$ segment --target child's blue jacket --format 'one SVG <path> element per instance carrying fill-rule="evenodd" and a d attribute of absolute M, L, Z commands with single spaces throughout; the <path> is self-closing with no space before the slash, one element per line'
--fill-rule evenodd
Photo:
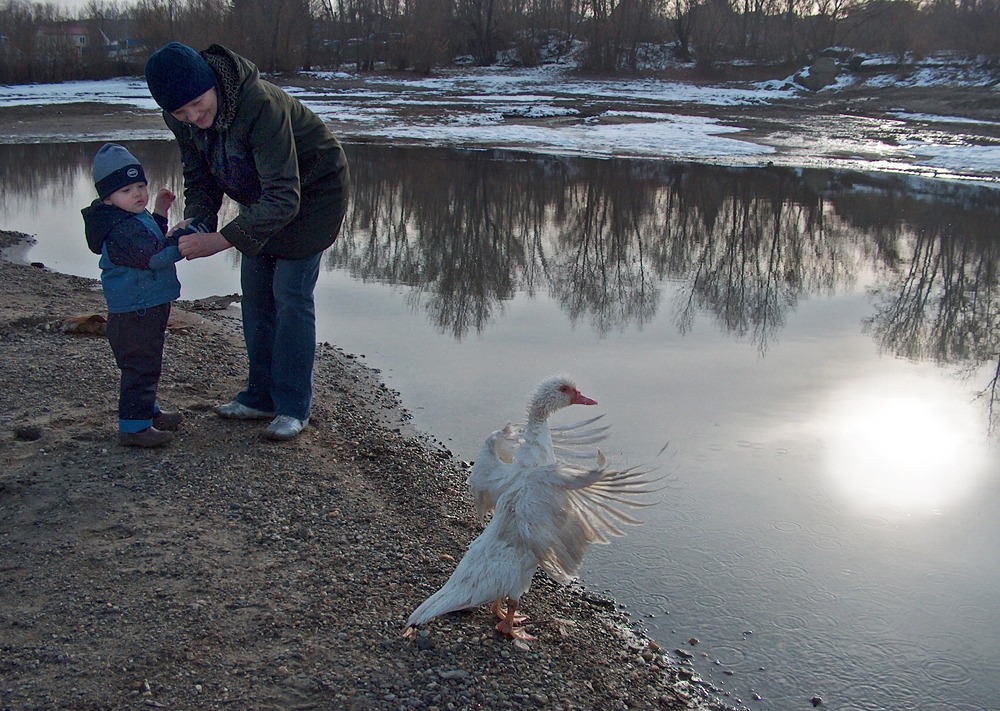
<path fill-rule="evenodd" d="M 177 277 L 175 263 L 181 259 L 177 246 L 177 237 L 166 238 L 167 222 L 166 218 L 144 211 L 135 215 L 98 199 L 82 211 L 88 245 L 91 251 L 100 255 L 101 281 L 109 313 L 120 313 L 138 311 L 174 301 L 180 296 L 180 284 Z"/>

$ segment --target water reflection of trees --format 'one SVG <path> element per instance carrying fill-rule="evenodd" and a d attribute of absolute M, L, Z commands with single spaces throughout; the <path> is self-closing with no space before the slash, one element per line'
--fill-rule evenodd
<path fill-rule="evenodd" d="M 831 213 L 823 197 L 788 171 L 709 171 L 691 182 L 687 204 L 679 204 L 676 223 L 665 242 L 670 249 L 683 248 L 684 254 L 672 259 L 682 284 L 675 297 L 676 320 L 682 331 L 688 330 L 700 310 L 711 312 L 726 331 L 741 336 L 751 335 L 762 351 L 784 323 L 787 313 L 803 296 L 830 292 L 853 281 L 858 269 L 860 236 L 845 225 Z"/>
<path fill-rule="evenodd" d="M 775 170 L 742 171 L 654 162 L 545 159 L 519 160 L 505 153 L 455 153 L 445 162 L 425 152 L 354 147 L 352 158 L 357 178 L 353 210 L 344 239 L 331 251 L 330 263 L 348 268 L 356 277 L 413 285 L 414 303 L 423 305 L 441 330 L 460 336 L 485 327 L 518 291 L 547 290 L 574 322 L 587 319 L 599 334 L 651 321 L 660 305 L 664 281 L 680 286 L 671 289 L 680 329 L 690 329 L 698 313 L 710 313 L 726 331 L 751 336 L 764 348 L 803 293 L 826 292 L 855 278 L 862 235 L 831 214 L 820 194 L 792 172 Z"/>
<path fill-rule="evenodd" d="M 997 211 L 996 205 L 960 205 L 904 199 L 898 212 L 900 223 L 907 226 L 905 239 L 899 240 L 898 269 L 890 272 L 875 290 L 875 311 L 864 325 L 882 349 L 907 358 L 926 360 L 976 369 L 984 363 L 994 361 L 998 364 L 982 392 L 989 405 L 991 423 L 996 423 L 992 405 L 997 402 L 1000 367 L 1000 247 L 996 237 Z"/>
<path fill-rule="evenodd" d="M 668 290 L 676 324 L 686 332 L 700 315 L 709 314 L 726 332 L 751 339 L 763 352 L 801 299 L 850 286 L 864 271 L 880 278 L 876 310 L 865 326 L 884 349 L 906 357 L 976 364 L 998 357 L 997 249 L 992 230 L 999 202 L 994 191 L 826 171 L 801 172 L 779 169 L 736 170 L 659 162 L 542 158 L 522 159 L 500 152 L 453 152 L 445 161 L 427 151 L 355 147 L 352 156 L 358 181 L 347 235 L 330 257 L 359 277 L 411 285 L 414 305 L 422 306 L 441 330 L 459 337 L 485 327 L 517 292 L 548 291 L 574 323 L 586 319 L 599 334 L 651 321 Z M 994 399 L 995 379 L 987 393 Z"/>
<path fill-rule="evenodd" d="M 355 145 L 349 148 L 355 184 L 344 236 L 328 253 L 328 267 L 343 267 L 359 279 L 407 285 L 413 306 L 424 309 L 440 330 L 459 338 L 486 327 L 516 294 L 548 293 L 575 322 L 587 321 L 600 334 L 650 322 L 666 297 L 679 329 L 687 331 L 706 314 L 727 332 L 751 339 L 764 351 L 801 299 L 848 286 L 864 272 L 878 275 L 874 315 L 864 324 L 883 349 L 907 357 L 981 366 L 1000 357 L 997 286 L 997 191 L 934 181 L 901 180 L 883 176 L 769 168 L 740 170 L 652 161 L 584 160 L 554 157 L 525 157 L 501 151 L 459 151 Z M 88 177 L 95 144 L 0 145 L 0 204 L 64 192 Z M 171 141 L 129 142 L 144 164 L 151 182 L 182 192 L 179 154 Z M 986 391 L 995 401 L 996 378 Z"/>
<path fill-rule="evenodd" d="M 83 176 L 90 180 L 93 157 L 104 141 L 90 143 L 54 144 L 0 145 L 0 183 L 4 188 L 0 195 L 0 206 L 4 206 L 7 200 L 25 197 L 36 199 L 42 195 L 56 193 L 72 193 L 75 185 Z M 182 188 L 181 162 L 179 154 L 173 142 L 159 141 L 125 142 L 142 163 L 151 185 L 169 187 L 180 195 Z"/>

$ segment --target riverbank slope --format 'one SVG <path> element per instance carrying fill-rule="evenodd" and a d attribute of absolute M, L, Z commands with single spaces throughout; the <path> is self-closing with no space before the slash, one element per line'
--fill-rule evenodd
<path fill-rule="evenodd" d="M 104 312 L 103 298 L 95 281 L 0 260 L 0 613 L 0 709 L 55 708 L 399 708 L 724 709 L 653 641 L 633 632 L 613 603 L 578 587 L 562 588 L 538 578 L 523 603 L 539 639 L 527 646 L 498 637 L 485 610 L 438 619 L 414 644 L 399 637 L 409 611 L 443 582 L 479 530 L 464 485 L 465 470 L 446 453 L 402 432 L 385 413 L 396 407 L 395 397 L 367 369 L 327 343 L 317 358 L 314 416 L 310 428 L 296 442 L 279 444 L 259 439 L 260 425 L 219 420 L 209 409 L 238 390 L 245 372 L 243 346 L 233 316 L 177 305 L 177 328 L 168 334 L 160 401 L 183 410 L 188 419 L 173 443 L 161 450 L 132 450 L 115 445 L 117 372 L 105 338 L 63 331 L 66 316 Z M 0 231 L 0 247 L 9 247 L 25 236 Z"/>

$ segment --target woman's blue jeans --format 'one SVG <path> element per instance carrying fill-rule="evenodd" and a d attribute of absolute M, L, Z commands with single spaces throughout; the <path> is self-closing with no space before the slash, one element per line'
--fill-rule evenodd
<path fill-rule="evenodd" d="M 264 254 L 255 256 L 242 255 L 241 267 L 243 330 L 249 361 L 248 387 L 236 397 L 237 401 L 249 407 L 305 420 L 311 415 L 312 377 L 316 345 L 314 293 L 323 251 L 307 258 L 291 260 Z"/>

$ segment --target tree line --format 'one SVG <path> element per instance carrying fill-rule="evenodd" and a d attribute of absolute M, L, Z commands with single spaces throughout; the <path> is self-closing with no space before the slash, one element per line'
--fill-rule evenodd
<path fill-rule="evenodd" d="M 702 75 L 718 74 L 738 61 L 760 67 L 783 67 L 802 63 L 829 47 L 849 47 L 857 51 L 920 56 L 943 51 L 993 58 L 1000 54 L 1000 0 L 117 0 L 94 0 L 72 15 L 51 3 L 5 0 L 0 5 L 0 82 L 54 81 L 138 73 L 150 50 L 173 39 L 201 49 L 217 41 L 252 59 L 265 72 L 350 68 L 364 72 L 380 68 L 425 72 L 460 61 L 481 66 L 499 63 L 532 66 L 572 54 L 583 71 L 634 72 L 662 63 L 664 53 Z M 68 46 L 75 40 L 57 30 L 72 24 L 88 27 L 93 39 L 85 48 Z"/>

